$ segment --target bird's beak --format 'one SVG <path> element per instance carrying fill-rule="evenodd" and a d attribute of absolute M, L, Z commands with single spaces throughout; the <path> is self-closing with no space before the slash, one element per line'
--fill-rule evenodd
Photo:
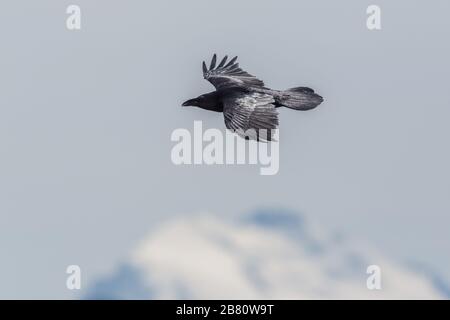
<path fill-rule="evenodd" d="M 185 107 L 186 106 L 194 106 L 195 99 L 191 99 L 186 101 L 181 105 Z"/>

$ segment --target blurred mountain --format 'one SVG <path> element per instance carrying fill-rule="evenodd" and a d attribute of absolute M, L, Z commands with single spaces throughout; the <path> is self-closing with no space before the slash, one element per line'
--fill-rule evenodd
<path fill-rule="evenodd" d="M 199 215 L 187 218 L 178 218 L 168 222 L 150 233 L 116 272 L 97 281 L 89 288 L 86 299 L 423 299 L 448 298 L 450 292 L 444 281 L 428 270 L 414 266 L 402 265 L 380 254 L 361 242 L 350 239 L 338 233 L 328 233 L 306 221 L 298 213 L 281 210 L 259 210 L 235 221 L 212 215 Z M 366 283 L 369 276 L 366 272 L 368 265 L 378 265 L 381 270 L 381 290 L 368 290 Z"/>

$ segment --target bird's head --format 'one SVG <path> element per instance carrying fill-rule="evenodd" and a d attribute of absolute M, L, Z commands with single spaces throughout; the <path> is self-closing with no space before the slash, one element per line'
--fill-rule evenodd
<path fill-rule="evenodd" d="M 190 99 L 186 101 L 182 104 L 183 107 L 190 106 L 201 106 L 203 102 L 204 104 L 205 99 L 204 95 L 202 95 L 196 98 Z"/>
<path fill-rule="evenodd" d="M 184 107 L 189 106 L 193 106 L 198 107 L 202 109 L 213 111 L 222 112 L 223 108 L 219 100 L 219 96 L 215 90 L 214 92 L 203 94 L 194 99 L 190 99 L 186 101 L 181 105 Z"/>

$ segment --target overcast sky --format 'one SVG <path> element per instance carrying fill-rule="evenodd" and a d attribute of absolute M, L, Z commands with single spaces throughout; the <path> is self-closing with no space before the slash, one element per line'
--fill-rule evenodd
<path fill-rule="evenodd" d="M 351 234 L 400 259 L 422 262 L 450 278 L 450 234 L 447 229 L 450 222 L 450 125 L 449 61 L 450 1 L 399 1 L 219 1 L 86 1 L 17 0 L 3 3 L 0 12 L 1 57 L 0 64 L 0 298 L 70 298 L 76 295 L 65 288 L 65 267 L 70 264 L 80 264 L 86 284 L 96 275 L 109 272 L 149 230 L 166 218 L 203 212 L 224 215 L 237 215 L 260 206 L 282 206 L 299 211 L 323 225 Z M 193 120 L 203 120 L 205 126 L 223 128 L 223 115 L 192 108 L 180 108 L 181 102 L 213 89 L 201 76 L 201 62 L 214 54 L 238 55 L 241 67 L 265 81 L 266 85 L 278 89 L 300 86 L 313 87 L 326 101 L 314 111 L 300 112 L 285 109 L 280 111 L 280 172 L 274 176 L 260 176 L 258 166 L 174 166 L 170 160 L 171 132 L 177 128 L 193 129 Z M 69 4 L 78 4 L 82 11 L 82 28 L 78 31 L 67 31 L 65 10 Z M 369 31 L 366 27 L 366 8 L 370 3 L 381 6 L 382 31 Z"/>

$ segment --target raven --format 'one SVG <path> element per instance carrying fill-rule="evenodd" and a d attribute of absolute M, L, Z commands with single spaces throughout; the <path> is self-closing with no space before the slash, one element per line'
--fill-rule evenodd
<path fill-rule="evenodd" d="M 208 80 L 217 90 L 201 95 L 196 98 L 185 101 L 181 106 L 196 106 L 210 111 L 223 112 L 226 127 L 231 130 L 246 138 L 261 141 L 268 141 L 273 139 L 273 131 L 279 125 L 277 107 L 285 107 L 296 110 L 309 110 L 314 108 L 322 102 L 323 98 L 308 87 L 297 87 L 282 91 L 266 88 L 264 82 L 240 68 L 236 56 L 227 63 L 226 55 L 216 67 L 217 57 L 214 53 L 208 69 L 204 60 L 202 66 L 204 79 Z M 267 135 L 260 135 L 261 131 Z"/>

